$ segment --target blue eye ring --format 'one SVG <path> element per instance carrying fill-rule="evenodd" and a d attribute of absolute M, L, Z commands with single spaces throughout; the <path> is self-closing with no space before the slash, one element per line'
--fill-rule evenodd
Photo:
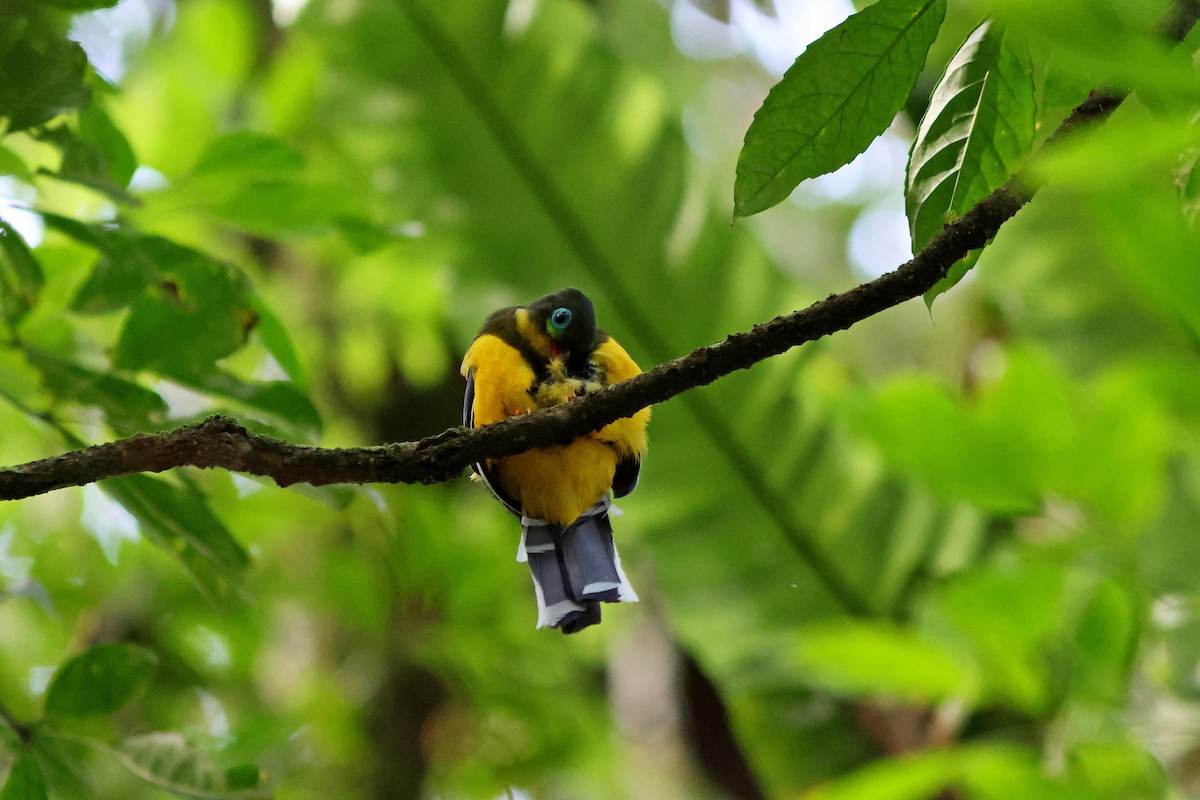
<path fill-rule="evenodd" d="M 563 332 L 570 324 L 573 317 L 572 311 L 568 308 L 564 307 L 560 307 L 552 312 L 547 321 L 548 328 L 557 332 Z"/>

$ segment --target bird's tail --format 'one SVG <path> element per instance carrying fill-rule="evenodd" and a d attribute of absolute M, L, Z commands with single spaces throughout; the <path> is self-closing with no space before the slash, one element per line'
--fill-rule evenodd
<path fill-rule="evenodd" d="M 554 627 L 571 634 L 601 621 L 599 602 L 637 602 L 638 598 L 625 576 L 613 539 L 609 513 L 611 501 L 606 497 L 566 528 L 526 517 L 522 518 L 523 533 L 517 561 L 528 561 L 533 578 L 538 607 L 538 627 Z"/>

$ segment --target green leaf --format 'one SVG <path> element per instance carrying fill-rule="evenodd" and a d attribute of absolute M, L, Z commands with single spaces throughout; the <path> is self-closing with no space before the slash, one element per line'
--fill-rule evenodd
<path fill-rule="evenodd" d="M 263 772 L 258 766 L 251 764 L 243 764 L 228 769 L 225 773 L 225 782 L 228 790 L 246 790 L 258 788 L 263 780 Z"/>
<path fill-rule="evenodd" d="M 46 715 L 61 718 L 79 718 L 112 713 L 125 705 L 142 689 L 152 676 L 158 660 L 154 654 L 140 647 L 123 643 L 112 643 L 94 647 L 70 659 L 58 670 L 47 692 L 45 707 Z"/>
<path fill-rule="evenodd" d="M 304 159 L 301 154 L 277 139 L 266 135 L 249 131 L 238 131 L 216 138 L 201 156 L 194 170 L 195 175 L 227 175 L 234 173 L 257 177 L 281 176 L 298 173 L 304 166 Z"/>
<path fill-rule="evenodd" d="M 1087 742 L 1074 748 L 1069 754 L 1070 771 L 1096 790 L 1098 796 L 1108 798 L 1162 798 L 1171 796 L 1168 787 L 1170 782 L 1161 763 L 1139 743 L 1130 732 L 1131 741 Z"/>
<path fill-rule="evenodd" d="M 208 205 L 208 210 L 219 218 L 250 232 L 265 236 L 284 236 L 307 235 L 323 231 L 332 226 L 335 220 L 342 217 L 350 202 L 343 192 L 332 186 L 304 184 L 288 180 L 265 179 L 253 181 L 225 197 L 215 200 Z"/>
<path fill-rule="evenodd" d="M 126 431 L 144 430 L 161 421 L 167 409 L 166 403 L 156 392 L 134 383 L 110 374 L 98 373 L 44 351 L 25 348 L 26 359 L 41 373 L 45 388 L 61 400 L 84 405 L 98 406 L 103 409 L 110 424 L 117 430 Z"/>
<path fill-rule="evenodd" d="M 264 300 L 256 296 L 252 298 L 253 307 L 259 318 L 259 322 L 256 331 L 264 346 L 284 371 L 299 387 L 307 386 L 307 376 L 303 366 L 298 357 L 290 336 L 282 321 Z"/>
<path fill-rule="evenodd" d="M 1137 621 L 1128 592 L 1111 580 L 1099 584 L 1084 610 L 1075 633 L 1076 663 L 1072 673 L 1073 691 L 1109 703 L 1118 704 L 1125 695 L 1139 633 Z"/>
<path fill-rule="evenodd" d="M 77 43 L 63 39 L 54 39 L 44 42 L 20 39 L 6 50 L 0 51 L 0 74 L 5 77 L 0 83 L 0 118 L 8 117 L 7 131 L 11 133 L 39 125 L 62 113 L 83 107 L 91 96 L 85 81 L 88 65 L 86 54 Z"/>
<path fill-rule="evenodd" d="M 0 220 L 0 311 L 9 323 L 16 323 L 35 305 L 44 282 L 44 276 L 37 260 L 19 233 L 8 223 Z"/>
<path fill-rule="evenodd" d="M 1174 194 L 1148 182 L 1131 182 L 1126 192 L 1116 193 L 1108 192 L 1085 198 L 1084 202 L 1095 208 L 1096 231 L 1095 238 L 1115 270 L 1132 290 L 1132 296 L 1140 300 L 1146 307 L 1178 324 L 1196 341 L 1200 341 L 1200 270 L 1196 270 L 1196 255 L 1200 250 L 1200 236 L 1195 228 L 1187 224 Z M 1154 247 L 1147 249 L 1144 233 L 1148 230 L 1154 231 Z"/>
<path fill-rule="evenodd" d="M 1037 716 L 1048 714 L 1051 697 L 1052 679 L 1047 648 L 1065 625 L 1067 586 L 1063 571 L 1055 566 L 1020 563 L 1011 567 L 980 570 L 958 576 L 935 594 L 925 627 L 942 628 L 947 624 L 966 642 L 977 660 L 985 697 L 1002 699 L 1012 706 Z"/>
<path fill-rule="evenodd" d="M 121 190 L 127 187 L 138 165 L 137 159 L 124 133 L 119 129 L 101 106 L 93 101 L 79 116 L 79 132 L 81 140 L 93 146 L 102 157 L 102 170 Z"/>
<path fill-rule="evenodd" d="M 735 217 L 756 214 L 784 200 L 801 181 L 832 171 L 852 160 L 889 126 L 913 87 L 945 13 L 945 0 L 880 0 L 823 35 L 805 50 L 767 97 L 748 129 L 738 163 L 735 184 Z"/>
<path fill-rule="evenodd" d="M 132 304 L 154 277 L 147 265 L 136 260 L 104 256 L 97 261 L 86 281 L 81 285 L 71 303 L 71 310 L 83 314 L 100 314 L 113 312 Z"/>
<path fill-rule="evenodd" d="M 951 655 L 937 645 L 923 639 L 915 633 L 877 623 L 859 622 L 841 622 L 805 628 L 799 634 L 799 658 L 802 672 L 817 683 L 838 692 L 854 695 L 881 696 L 916 702 L 933 702 L 972 695 L 972 681 L 965 667 Z"/>
<path fill-rule="evenodd" d="M 204 596 L 213 603 L 223 603 L 232 599 L 238 590 L 241 576 L 249 562 L 247 554 L 211 510 L 204 495 L 192 487 L 180 488 L 160 479 L 145 475 L 129 475 L 100 482 L 100 487 L 129 511 L 138 521 L 144 536 L 179 560 L 189 577 Z"/>
<path fill-rule="evenodd" d="M 914 252 L 920 252 L 943 228 L 1005 182 L 1032 149 L 1036 112 L 1031 65 L 1027 54 L 1011 42 L 999 27 L 988 21 L 977 27 L 954 55 L 933 92 L 910 153 L 906 183 L 906 201 Z M 955 263 L 948 275 L 925 295 L 926 304 L 957 283 L 976 262 L 978 252 Z"/>
<path fill-rule="evenodd" d="M 15 762 L 10 771 L 6 782 L 0 792 L 0 800 L 47 800 L 47 789 L 45 779 L 40 768 L 28 753 L 20 756 Z"/>
<path fill-rule="evenodd" d="M 114 200 L 129 205 L 136 205 L 139 201 L 124 190 L 136 164 L 127 142 L 122 150 L 117 140 L 124 138 L 104 116 L 108 130 L 103 129 L 104 122 L 93 122 L 88 125 L 92 136 L 102 139 L 100 145 L 86 139 L 65 124 L 41 131 L 36 138 L 53 144 L 60 152 L 62 157 L 58 172 L 43 169 L 40 173 L 94 189 L 105 194 Z M 116 149 L 115 153 L 106 152 L 105 147 Z M 88 117 L 86 110 L 81 116 L 81 120 Z M 96 114 L 104 114 L 97 109 Z"/>
<path fill-rule="evenodd" d="M 378 250 L 395 240 L 395 234 L 363 217 L 352 215 L 339 215 L 333 219 L 334 226 L 350 246 L 360 253 L 368 254 Z"/>
<path fill-rule="evenodd" d="M 253 308 L 246 279 L 237 268 L 160 237 L 144 236 L 137 241 L 138 254 L 154 265 L 159 276 L 155 292 L 143 292 L 133 303 L 118 340 L 114 361 L 118 367 L 132 370 L 145 369 L 186 380 L 197 379 L 212 371 L 214 363 L 241 348 L 258 318 Z"/>
<path fill-rule="evenodd" d="M 911 378 L 897 380 L 884 387 L 856 420 L 873 436 L 893 463 L 948 500 L 968 500 L 986 509 L 1004 513 L 1025 513 L 1037 508 L 1036 484 L 1030 474 L 1030 465 L 1036 463 L 1035 454 L 1030 452 L 1028 438 L 1014 436 L 1011 428 L 984 424 L 972 417 L 964 407 L 943 388 L 933 382 Z"/>
<path fill-rule="evenodd" d="M 131 305 L 150 287 L 160 285 L 160 280 L 154 249 L 146 245 L 147 237 L 100 225 L 90 225 L 68 218 L 47 214 L 43 216 L 48 226 L 100 251 L 103 255 L 95 264 L 90 275 L 77 292 L 71 303 L 71 310 L 83 314 L 100 314 L 113 312 Z"/>
<path fill-rule="evenodd" d="M 190 744 L 180 733 L 159 732 L 126 738 L 115 752 L 118 761 L 135 776 L 155 786 L 181 796 L 201 800 L 243 800 L 269 796 L 269 791 L 258 786 L 260 774 L 256 767 L 238 767 L 224 773 L 217 769 L 207 754 L 201 749 Z M 255 774 L 253 783 L 249 783 L 251 771 Z"/>
<path fill-rule="evenodd" d="M 31 174 L 23 159 L 7 147 L 0 146 L 0 176 L 5 176 L 12 175 L 24 179 L 28 179 Z"/>
<path fill-rule="evenodd" d="M 985 800 L 1018 797 L 1034 800 L 1062 800 L 1087 796 L 1073 787 L 1045 778 L 1037 754 L 1029 749 L 1000 745 L 966 745 L 945 749 L 931 749 L 893 758 L 878 760 L 863 768 L 823 784 L 804 796 L 809 800 L 927 800 L 945 789 L 961 787 L 969 797 Z"/>

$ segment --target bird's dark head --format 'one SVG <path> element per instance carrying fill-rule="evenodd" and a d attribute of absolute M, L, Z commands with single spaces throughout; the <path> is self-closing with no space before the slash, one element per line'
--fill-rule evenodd
<path fill-rule="evenodd" d="M 595 343 L 596 325 L 592 303 L 582 292 L 573 288 L 567 288 L 539 299 L 528 306 L 528 311 L 535 326 L 549 337 L 554 354 L 564 356 L 569 367 L 575 369 L 585 366 Z"/>

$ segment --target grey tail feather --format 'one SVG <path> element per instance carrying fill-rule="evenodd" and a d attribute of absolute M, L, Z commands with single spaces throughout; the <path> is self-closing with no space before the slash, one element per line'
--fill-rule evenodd
<path fill-rule="evenodd" d="M 534 582 L 538 605 L 538 627 L 555 627 L 566 633 L 574 633 L 601 621 L 599 602 L 636 602 L 637 598 L 623 572 L 612 536 L 612 530 L 607 511 L 610 503 L 602 502 L 566 528 L 526 518 L 522 520 L 523 526 L 522 550 L 517 558 L 528 561 Z"/>

